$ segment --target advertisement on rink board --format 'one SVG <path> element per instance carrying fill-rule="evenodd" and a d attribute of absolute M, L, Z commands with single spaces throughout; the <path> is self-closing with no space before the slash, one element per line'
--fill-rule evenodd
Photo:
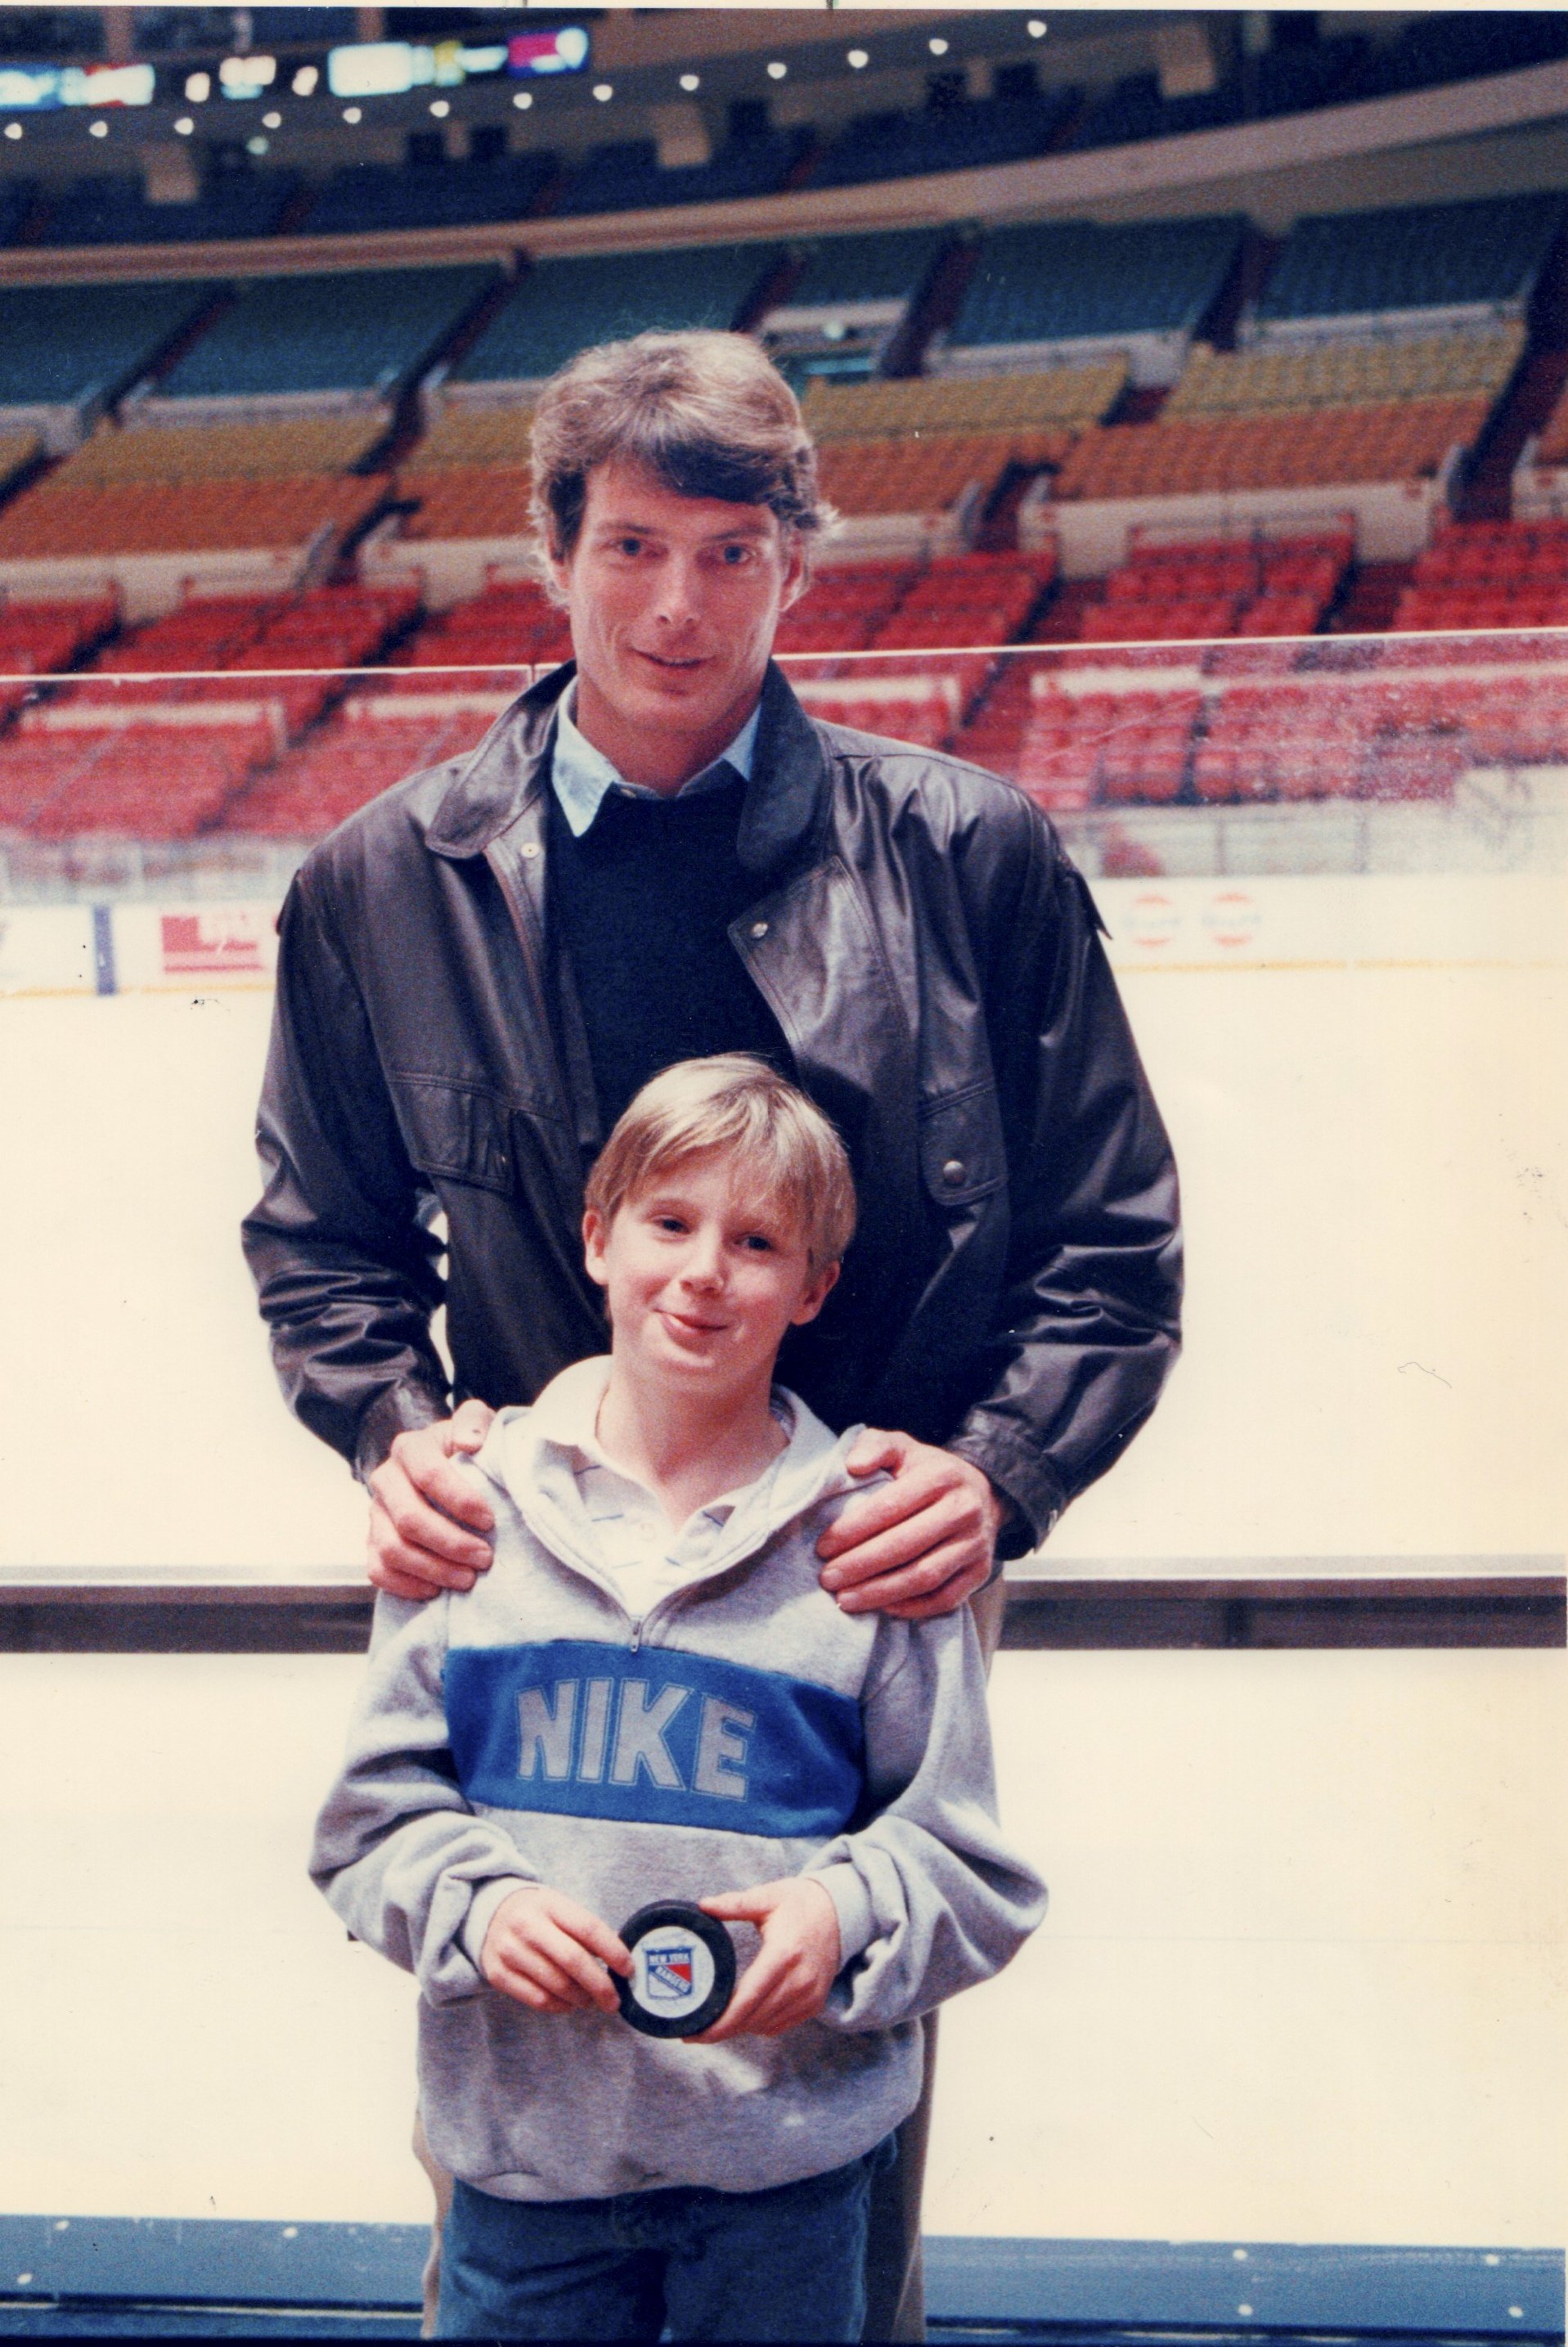
<path fill-rule="evenodd" d="M 1548 875 L 1482 876 L 1096 879 L 1091 887 L 1106 928 L 1108 957 L 1119 972 L 1506 966 L 1560 964 L 1563 958 L 1558 884 Z M 204 994 L 221 989 L 270 989 L 277 965 L 276 904 L 268 899 L 229 902 L 0 907 L 0 995 L 150 992 Z"/>

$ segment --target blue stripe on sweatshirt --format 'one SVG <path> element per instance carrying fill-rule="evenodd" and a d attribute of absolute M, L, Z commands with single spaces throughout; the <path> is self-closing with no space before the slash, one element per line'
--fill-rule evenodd
<path fill-rule="evenodd" d="M 703 1828 L 774 1838 L 831 1838 L 855 1817 L 863 1793 L 863 1727 L 857 1702 L 825 1686 L 704 1655 L 579 1640 L 452 1649 L 446 1659 L 444 1686 L 450 1742 L 463 1793 L 474 1805 Z"/>

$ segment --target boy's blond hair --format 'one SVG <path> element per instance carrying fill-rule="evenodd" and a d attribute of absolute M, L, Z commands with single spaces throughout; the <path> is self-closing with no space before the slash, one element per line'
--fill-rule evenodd
<path fill-rule="evenodd" d="M 814 1273 L 841 1261 L 855 1230 L 856 1204 L 853 1177 L 844 1143 L 825 1116 L 806 1095 L 760 1059 L 746 1053 L 726 1053 L 676 1063 L 644 1084 L 620 1118 L 589 1175 L 585 1202 L 608 1228 L 619 1209 L 677 1164 L 708 1152 L 723 1152 L 755 1176 L 765 1195 L 783 1204 L 804 1239 Z"/>

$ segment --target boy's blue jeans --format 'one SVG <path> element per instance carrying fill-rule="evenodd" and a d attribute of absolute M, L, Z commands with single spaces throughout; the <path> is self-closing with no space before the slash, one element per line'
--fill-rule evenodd
<path fill-rule="evenodd" d="M 770 2189 L 733 2194 L 694 2186 L 568 2201 L 524 2202 L 497 2198 L 457 2181 L 443 2234 L 436 2337 L 515 2340 L 848 2342 L 860 2340 L 864 2320 L 866 2220 L 871 2178 L 889 2152 L 891 2138 L 861 2158 L 824 2174 Z"/>

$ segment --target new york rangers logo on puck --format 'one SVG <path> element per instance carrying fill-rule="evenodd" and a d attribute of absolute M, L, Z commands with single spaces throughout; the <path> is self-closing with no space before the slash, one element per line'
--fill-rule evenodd
<path fill-rule="evenodd" d="M 695 1951 L 690 1942 L 652 1945 L 643 1942 L 647 1993 L 652 2001 L 670 2000 L 683 2003 L 691 1999 L 694 1992 Z"/>
<path fill-rule="evenodd" d="M 734 1986 L 735 1966 L 733 1942 L 723 1925 L 690 1902 L 668 1900 L 640 1910 L 622 1928 L 621 1936 L 633 1960 L 630 1980 L 617 1979 L 617 1992 L 623 2017 L 643 2034 L 664 2037 L 692 2035 L 704 2029 L 723 2012 Z"/>

